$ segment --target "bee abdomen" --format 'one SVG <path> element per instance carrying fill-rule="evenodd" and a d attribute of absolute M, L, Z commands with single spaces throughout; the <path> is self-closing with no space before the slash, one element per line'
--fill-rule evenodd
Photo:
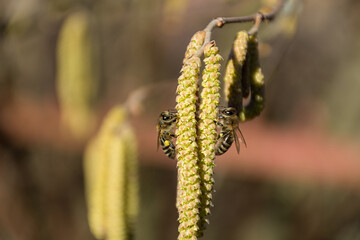
<path fill-rule="evenodd" d="M 175 147 L 173 143 L 171 137 L 170 139 L 164 138 L 166 137 L 161 137 L 160 142 L 162 148 L 165 155 L 172 159 L 176 158 L 175 157 Z"/>
<path fill-rule="evenodd" d="M 219 136 L 215 145 L 215 155 L 221 155 L 225 153 L 231 146 L 234 141 L 234 138 L 231 132 L 221 132 Z"/>

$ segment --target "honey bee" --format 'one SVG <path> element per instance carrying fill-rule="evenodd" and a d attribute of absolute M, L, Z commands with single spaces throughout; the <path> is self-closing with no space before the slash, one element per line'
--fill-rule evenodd
<path fill-rule="evenodd" d="M 157 150 L 161 144 L 162 149 L 166 156 L 167 156 L 172 159 L 176 158 L 175 157 L 175 147 L 173 142 L 173 138 L 177 136 L 171 131 L 176 127 L 177 119 L 177 114 L 176 110 L 168 110 L 170 111 L 165 111 L 160 114 L 157 126 L 158 133 L 157 144 Z"/>
<path fill-rule="evenodd" d="M 219 110 L 217 125 L 221 127 L 220 133 L 217 138 L 217 141 L 215 145 L 215 154 L 220 155 L 224 154 L 231 146 L 234 141 L 235 141 L 236 148 L 238 153 L 240 152 L 240 144 L 237 132 L 238 132 L 242 142 L 243 142 L 246 147 L 246 142 L 244 137 L 241 131 L 238 126 L 239 120 L 236 109 L 232 107 L 221 107 Z"/>

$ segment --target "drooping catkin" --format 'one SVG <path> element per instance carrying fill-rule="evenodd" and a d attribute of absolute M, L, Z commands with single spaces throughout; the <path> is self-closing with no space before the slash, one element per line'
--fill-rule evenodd
<path fill-rule="evenodd" d="M 220 95 L 219 91 L 220 87 L 219 77 L 220 73 L 220 65 L 219 63 L 222 58 L 218 53 L 219 51 L 214 41 L 204 46 L 204 54 L 205 58 L 204 60 L 205 66 L 202 77 L 202 86 L 200 110 L 198 126 L 198 136 L 199 158 L 199 168 L 201 185 L 201 200 L 199 229 L 200 227 L 199 236 L 201 236 L 207 222 L 206 218 L 210 213 L 210 208 L 212 205 L 212 196 L 214 180 L 213 177 L 213 173 L 215 154 L 215 146 L 217 133 L 216 124 Z"/>
<path fill-rule="evenodd" d="M 178 112 L 178 121 L 176 133 L 177 137 L 177 145 L 176 149 L 177 153 L 178 180 L 177 205 L 179 216 L 179 235 L 178 239 L 190 239 L 197 235 L 198 229 L 199 214 L 200 194 L 200 184 L 198 168 L 198 147 L 196 142 L 197 136 L 196 107 L 197 98 L 196 94 L 198 86 L 197 85 L 197 80 L 200 69 L 200 60 L 197 56 L 189 60 L 187 64 L 185 64 L 182 70 L 182 74 L 179 79 L 177 102 L 176 108 Z"/>
<path fill-rule="evenodd" d="M 122 136 L 122 129 L 118 129 L 113 132 L 109 137 L 109 141 L 107 146 L 108 158 L 108 166 L 106 188 L 106 239 L 110 240 L 127 239 L 128 231 L 126 221 L 126 212 L 125 214 L 126 206 L 126 164 L 125 141 Z M 120 128 L 123 126 L 117 126 Z"/>
<path fill-rule="evenodd" d="M 94 41 L 89 14 L 83 11 L 79 11 L 70 15 L 64 22 L 59 35 L 59 39 L 57 47 L 57 91 L 61 113 L 61 119 L 63 126 L 70 131 L 73 136 L 79 139 L 83 139 L 89 135 L 93 128 L 95 123 L 94 104 L 96 100 L 99 81 L 98 77 L 99 73 L 97 66 L 95 53 L 96 45 Z"/>
<path fill-rule="evenodd" d="M 229 107 L 234 107 L 239 113 L 242 109 L 243 105 L 242 103 L 244 95 L 249 94 L 246 90 L 246 81 L 242 87 L 243 77 L 243 70 L 244 66 L 247 53 L 247 49 L 248 35 L 246 31 L 239 31 L 233 44 L 227 64 L 224 79 L 225 84 L 224 89 L 225 97 Z"/>
<path fill-rule="evenodd" d="M 204 41 L 205 36 L 205 32 L 197 32 L 192 38 L 185 55 L 184 64 L 181 70 L 181 75 L 178 80 L 177 94 L 176 101 L 177 102 L 176 109 L 178 113 L 178 118 L 176 134 L 177 136 L 177 144 L 176 148 L 177 156 L 178 177 L 177 196 L 176 206 L 178 210 L 179 217 L 178 240 L 189 239 L 196 239 L 199 229 L 198 225 L 200 218 L 199 214 L 200 200 L 200 180 L 198 162 L 197 129 L 197 125 L 196 112 L 197 114 L 198 85 L 197 81 L 199 76 L 201 63 L 200 58 L 195 56 L 188 58 L 197 52 L 201 47 Z"/>
<path fill-rule="evenodd" d="M 89 223 L 91 232 L 98 239 L 106 238 L 107 240 L 116 239 L 128 239 L 132 233 L 137 216 L 138 210 L 138 198 L 137 150 L 136 143 L 133 131 L 127 120 L 127 112 L 125 108 L 119 106 L 112 109 L 105 118 L 98 134 L 88 145 L 84 161 L 85 176 L 87 195 Z"/>
<path fill-rule="evenodd" d="M 260 114 L 264 107 L 265 88 L 264 83 L 264 76 L 259 62 L 258 43 L 257 35 L 255 34 L 249 37 L 248 46 L 249 69 L 250 84 L 251 94 L 250 101 L 243 109 L 239 114 L 239 121 L 246 121 L 254 118 Z"/>
<path fill-rule="evenodd" d="M 126 177 L 127 181 L 126 190 L 126 210 L 125 208 L 126 219 L 129 230 L 130 235 L 135 232 L 135 227 L 137 222 L 137 218 L 139 211 L 139 201 L 140 203 L 139 194 L 139 187 L 138 164 L 138 155 L 137 148 L 138 150 L 135 134 L 132 128 L 128 128 L 123 130 L 123 136 L 125 140 L 126 158 L 127 159 L 126 164 Z"/>
<path fill-rule="evenodd" d="M 107 216 L 107 203 L 108 193 L 107 188 L 108 182 L 109 158 L 109 145 L 112 140 L 112 136 L 115 129 L 125 121 L 126 114 L 123 108 L 114 108 L 105 118 L 97 135 L 90 143 L 87 147 L 85 158 L 85 175 L 86 185 L 90 192 L 87 193 L 88 199 L 88 216 L 90 229 L 94 236 L 98 239 L 104 238 L 108 230 L 106 222 Z"/>
<path fill-rule="evenodd" d="M 97 138 L 93 138 L 88 144 L 85 151 L 84 162 L 84 170 L 85 184 L 86 196 L 88 212 L 88 219 L 90 230 L 96 239 L 103 239 L 105 236 L 106 227 L 105 226 L 105 196 L 106 176 L 107 162 L 103 155 L 103 151 L 101 151 L 100 140 Z"/>
<path fill-rule="evenodd" d="M 201 47 L 203 45 L 206 33 L 205 31 L 199 31 L 195 33 L 191 39 L 189 44 L 188 45 L 185 53 L 185 57 L 183 61 L 184 64 L 191 56 L 192 56 L 197 53 L 197 52 Z"/>

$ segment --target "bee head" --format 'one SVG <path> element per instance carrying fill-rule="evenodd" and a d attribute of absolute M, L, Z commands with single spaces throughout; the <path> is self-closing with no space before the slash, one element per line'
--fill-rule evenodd
<path fill-rule="evenodd" d="M 160 128 L 164 129 L 167 128 L 171 128 L 176 121 L 177 121 L 177 117 L 176 112 L 165 111 L 161 113 L 159 117 L 159 122 Z"/>
<path fill-rule="evenodd" d="M 232 107 L 220 107 L 219 110 L 218 119 L 218 123 L 216 124 L 222 127 L 227 127 L 231 126 L 231 128 L 237 126 L 238 122 L 238 118 L 236 109 Z"/>
<path fill-rule="evenodd" d="M 235 108 L 231 107 L 226 107 L 228 108 L 223 108 L 225 109 L 221 110 L 222 115 L 229 116 L 237 115 L 236 114 L 237 112 Z"/>
<path fill-rule="evenodd" d="M 170 113 L 167 111 L 163 111 L 165 112 L 162 112 L 160 116 L 162 120 L 166 121 L 170 119 Z"/>

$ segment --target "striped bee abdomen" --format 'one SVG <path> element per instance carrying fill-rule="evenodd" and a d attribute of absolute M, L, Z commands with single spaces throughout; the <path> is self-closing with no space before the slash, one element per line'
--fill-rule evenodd
<path fill-rule="evenodd" d="M 176 158 L 175 157 L 175 147 L 172 140 L 172 135 L 168 133 L 163 133 L 165 134 L 160 135 L 160 139 L 159 139 L 162 149 L 166 156 L 167 156 L 172 159 Z"/>
<path fill-rule="evenodd" d="M 234 135 L 233 131 L 229 130 L 225 130 L 227 131 L 221 131 L 218 137 L 217 141 L 215 145 L 215 155 L 221 155 L 225 153 L 231 146 L 234 141 Z"/>
<path fill-rule="evenodd" d="M 170 111 L 165 111 L 160 114 L 157 126 L 158 134 L 158 144 L 157 146 L 161 145 L 161 147 L 166 156 L 167 156 L 172 159 L 174 159 L 176 154 L 175 149 L 174 143 L 173 142 L 173 138 L 176 137 L 174 133 L 172 133 L 172 130 L 176 127 L 177 119 L 177 113 L 178 112 L 169 110 Z"/>

